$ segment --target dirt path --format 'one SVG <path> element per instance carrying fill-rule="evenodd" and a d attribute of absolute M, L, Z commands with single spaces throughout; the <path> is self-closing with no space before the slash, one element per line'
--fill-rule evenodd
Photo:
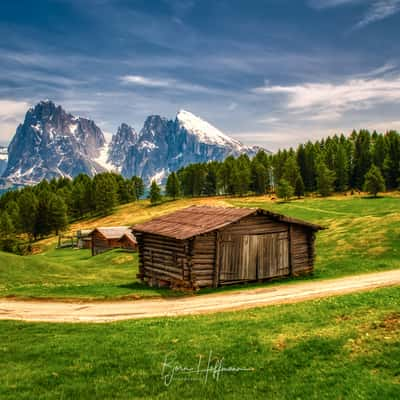
<path fill-rule="evenodd" d="M 23 301 L 0 299 L 0 319 L 7 319 L 31 321 L 66 322 L 108 322 L 122 320 L 186 315 L 191 314 L 209 313 L 258 307 L 282 303 L 292 303 L 312 299 L 368 290 L 380 287 L 400 285 L 400 269 L 390 271 L 352 276 L 343 278 L 319 281 L 294 283 L 250 290 L 246 290 L 214 294 L 171 299 L 154 299 L 130 301 L 104 302 L 57 302 L 34 300 L 36 301 Z"/>

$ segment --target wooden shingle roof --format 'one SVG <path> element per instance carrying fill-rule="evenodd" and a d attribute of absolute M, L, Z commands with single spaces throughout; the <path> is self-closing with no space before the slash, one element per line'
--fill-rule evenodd
<path fill-rule="evenodd" d="M 107 239 L 120 239 L 123 235 L 128 233 L 131 234 L 131 229 L 127 226 L 119 226 L 117 227 L 99 227 L 94 229 L 92 233 L 96 231 L 98 232 Z"/>
<path fill-rule="evenodd" d="M 192 206 L 154 219 L 150 221 L 132 226 L 133 232 L 138 232 L 149 233 L 181 240 L 187 239 L 219 229 L 236 222 L 248 216 L 258 214 L 266 215 L 275 220 L 306 226 L 313 230 L 319 230 L 324 228 L 321 226 L 261 209 L 251 208 L 217 207 L 203 206 Z"/>

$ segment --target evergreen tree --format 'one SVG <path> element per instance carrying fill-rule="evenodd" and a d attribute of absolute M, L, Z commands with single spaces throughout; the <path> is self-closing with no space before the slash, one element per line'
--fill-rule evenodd
<path fill-rule="evenodd" d="M 305 189 L 303 180 L 300 173 L 298 176 L 297 176 L 294 188 L 294 194 L 299 198 L 305 194 Z"/>
<path fill-rule="evenodd" d="M 177 174 L 173 171 L 168 177 L 166 185 L 166 192 L 167 196 L 171 197 L 175 200 L 176 198 L 180 196 L 180 183 Z"/>
<path fill-rule="evenodd" d="M 0 248 L 5 251 L 12 252 L 15 242 L 15 229 L 11 219 L 7 212 L 5 211 L 0 213 Z"/>
<path fill-rule="evenodd" d="M 65 230 L 68 224 L 67 207 L 64 200 L 59 196 L 55 194 L 51 194 L 49 201 L 48 211 L 49 215 L 51 230 L 55 232 L 56 236 L 61 231 Z"/>
<path fill-rule="evenodd" d="M 336 176 L 335 187 L 338 192 L 345 192 L 348 187 L 348 175 L 349 177 L 348 169 L 348 165 L 346 151 L 344 145 L 339 145 L 338 148 L 336 157 L 335 170 Z"/>
<path fill-rule="evenodd" d="M 155 180 L 153 180 L 151 184 L 149 196 L 150 200 L 150 203 L 153 205 L 160 203 L 162 199 L 161 194 L 161 190 L 159 186 L 157 184 Z"/>
<path fill-rule="evenodd" d="M 219 162 L 215 161 L 207 164 L 206 169 L 207 171 L 204 184 L 204 194 L 209 196 L 213 196 L 217 194 L 218 192 L 218 174 Z"/>
<path fill-rule="evenodd" d="M 279 198 L 282 198 L 287 201 L 288 200 L 292 197 L 294 193 L 294 189 L 293 188 L 287 180 L 283 179 L 281 179 L 278 184 L 276 188 L 276 191 Z"/>
<path fill-rule="evenodd" d="M 317 166 L 317 187 L 318 193 L 322 196 L 329 196 L 333 192 L 334 186 L 334 182 L 336 178 L 335 173 L 328 168 L 325 163 L 321 160 Z"/>
<path fill-rule="evenodd" d="M 23 190 L 21 194 L 18 199 L 18 204 L 20 212 L 20 218 L 21 230 L 26 233 L 31 237 L 36 238 L 37 234 L 35 229 L 37 224 L 36 223 L 38 212 L 39 205 L 38 200 L 36 196 L 30 188 L 26 188 L 28 189 Z"/>
<path fill-rule="evenodd" d="M 117 193 L 118 186 L 113 175 L 109 173 L 102 173 L 96 175 L 93 180 L 93 197 L 96 211 L 101 215 L 105 215 L 110 214 L 113 210 L 117 203 L 118 198 Z"/>
<path fill-rule="evenodd" d="M 267 192 L 269 185 L 269 179 L 268 172 L 264 165 L 255 158 L 252 162 L 251 169 L 251 189 L 257 194 L 264 194 Z"/>
<path fill-rule="evenodd" d="M 5 210 L 10 218 L 16 233 L 22 232 L 21 231 L 21 223 L 20 212 L 19 207 L 16 201 L 12 200 L 6 204 L 5 209 Z"/>
<path fill-rule="evenodd" d="M 383 167 L 385 175 L 386 181 L 386 185 L 388 189 L 395 189 L 399 186 L 400 170 L 400 136 L 397 132 L 391 131 L 386 134 L 387 151 Z"/>
<path fill-rule="evenodd" d="M 366 173 L 365 177 L 364 190 L 369 193 L 373 195 L 375 197 L 377 197 L 378 192 L 384 192 L 385 190 L 385 182 L 383 177 L 379 169 L 379 168 L 374 165 L 372 165 L 369 171 Z"/>
<path fill-rule="evenodd" d="M 135 197 L 135 199 L 139 199 L 144 195 L 144 191 L 145 187 L 142 178 L 141 178 L 137 176 L 133 176 L 131 179 L 134 187 Z"/>
<path fill-rule="evenodd" d="M 285 163 L 283 167 L 283 173 L 282 178 L 289 182 L 291 187 L 295 187 L 297 178 L 299 177 L 300 173 L 300 169 L 295 158 L 296 157 L 288 157 L 285 162 Z"/>

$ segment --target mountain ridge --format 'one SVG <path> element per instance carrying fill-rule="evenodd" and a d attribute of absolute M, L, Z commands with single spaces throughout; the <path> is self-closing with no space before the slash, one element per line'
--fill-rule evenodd
<path fill-rule="evenodd" d="M 163 184 L 168 174 L 194 162 L 220 161 L 230 155 L 237 156 L 244 153 L 252 157 L 260 148 L 256 146 L 247 146 L 227 135 L 206 121 L 185 110 L 179 110 L 174 119 L 168 119 L 155 114 L 147 117 L 139 133 L 127 123 L 122 123 L 112 137 L 111 141 L 107 142 L 104 134 L 94 121 L 84 118 L 74 116 L 48 99 L 40 102 L 28 110 L 23 121 L 18 127 L 15 134 L 8 147 L 8 159 L 7 166 L 3 168 L 2 180 L 18 184 L 32 184 L 41 180 L 61 176 L 72 178 L 80 173 L 85 173 L 92 176 L 100 172 L 109 171 L 121 172 L 126 178 L 134 175 L 142 177 L 147 185 L 154 179 Z"/>

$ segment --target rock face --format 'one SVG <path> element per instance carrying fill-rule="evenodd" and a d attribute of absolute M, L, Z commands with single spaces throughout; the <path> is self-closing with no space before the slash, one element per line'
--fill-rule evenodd
<path fill-rule="evenodd" d="M 2 175 L 5 170 L 7 166 L 8 154 L 7 148 L 0 146 L 0 176 Z"/>
<path fill-rule="evenodd" d="M 100 155 L 100 150 L 105 146 L 105 139 L 102 132 L 93 121 L 83 118 L 77 118 L 70 114 L 65 112 L 61 106 L 56 106 L 52 101 L 43 101 L 27 111 L 23 124 L 19 125 L 15 134 L 8 148 L 8 163 L 2 177 L 16 183 L 30 183 L 37 182 L 43 179 L 50 179 L 61 176 L 73 177 L 80 173 L 85 173 L 91 176 L 105 169 L 93 160 Z"/>
<path fill-rule="evenodd" d="M 122 168 L 122 175 L 127 176 L 137 175 L 142 177 L 147 185 L 154 179 L 160 183 L 164 183 L 166 178 L 169 173 L 191 163 L 205 162 L 216 160 L 221 161 L 230 155 L 237 156 L 244 153 L 251 157 L 255 155 L 259 148 L 246 146 L 226 135 L 210 124 L 189 112 L 180 110 L 174 120 L 168 120 L 159 116 L 148 117 L 140 133 L 136 144 L 130 148 Z"/>
<path fill-rule="evenodd" d="M 136 144 L 138 139 L 138 135 L 134 129 L 128 125 L 123 122 L 118 129 L 116 134 L 112 138 L 111 142 L 109 145 L 107 155 L 107 162 L 114 166 L 119 172 L 125 162 L 126 157 L 129 151 L 130 147 Z"/>

